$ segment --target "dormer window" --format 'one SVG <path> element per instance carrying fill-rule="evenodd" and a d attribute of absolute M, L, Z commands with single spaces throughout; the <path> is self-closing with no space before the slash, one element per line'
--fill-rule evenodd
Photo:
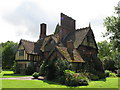
<path fill-rule="evenodd" d="M 24 56 L 24 50 L 19 50 L 19 56 Z"/>

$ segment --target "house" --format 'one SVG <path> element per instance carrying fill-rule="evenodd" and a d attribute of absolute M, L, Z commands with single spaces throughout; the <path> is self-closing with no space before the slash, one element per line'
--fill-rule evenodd
<path fill-rule="evenodd" d="M 38 40 L 36 41 L 38 42 L 33 42 L 21 39 L 19 44 L 18 49 L 16 53 L 16 63 L 20 65 L 21 69 L 24 69 L 28 67 L 28 65 L 32 63 L 34 66 L 36 71 L 38 71 L 42 61 L 47 60 L 49 61 L 55 59 L 61 59 L 61 60 L 65 59 L 67 60 L 74 65 L 74 69 L 76 70 L 83 69 L 83 68 L 87 71 L 93 71 L 93 70 L 97 71 L 104 72 L 103 68 L 102 63 L 97 56 L 98 52 L 98 48 L 95 39 L 94 34 L 90 25 L 88 27 L 77 29 L 75 27 L 76 23 L 75 23 L 76 21 L 70 17 L 62 13 L 61 12 L 60 25 L 58 24 L 56 27 L 54 34 L 50 35 L 46 35 L 46 29 L 47 27 L 45 23 L 40 24 L 40 35 Z"/>

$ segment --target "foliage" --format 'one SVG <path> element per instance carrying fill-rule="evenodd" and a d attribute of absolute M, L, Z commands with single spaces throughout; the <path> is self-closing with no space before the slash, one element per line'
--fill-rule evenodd
<path fill-rule="evenodd" d="M 17 46 L 18 44 L 11 41 L 8 41 L 4 43 L 1 43 L 2 47 L 2 68 L 5 69 L 9 69 L 13 66 L 15 58 L 15 53 L 17 49 Z"/>
<path fill-rule="evenodd" d="M 119 45 L 120 41 L 120 17 L 118 16 L 109 16 L 105 18 L 104 21 L 104 27 L 105 25 L 107 32 L 103 35 L 106 36 L 104 37 L 109 36 L 109 38 L 111 41 L 115 41 L 114 46 L 114 47 L 118 49 L 119 53 L 120 51 L 120 43 Z M 118 7 L 115 7 L 115 9 L 117 12 L 115 13 L 120 14 L 120 7 L 116 6 Z"/>
<path fill-rule="evenodd" d="M 40 67 L 40 70 L 39 75 L 44 76 L 46 75 L 46 62 L 44 60 Z"/>
<path fill-rule="evenodd" d="M 33 77 L 37 79 L 39 77 L 39 73 L 35 72 L 32 74 Z"/>
<path fill-rule="evenodd" d="M 91 73 L 90 72 L 88 78 L 91 80 L 99 80 L 99 77 L 98 76 Z"/>
<path fill-rule="evenodd" d="M 86 77 L 84 77 L 78 73 L 73 72 L 75 71 L 68 70 L 66 70 L 64 71 L 65 75 L 65 84 L 69 86 L 75 86 L 84 85 L 88 85 L 88 82 Z"/>
<path fill-rule="evenodd" d="M 104 24 L 107 30 L 107 33 L 106 31 L 105 36 L 108 36 L 108 34 L 111 41 L 115 41 L 116 43 L 115 42 L 115 46 L 119 51 L 120 49 L 120 43 L 119 45 L 120 41 L 120 17 L 110 16 L 112 17 L 106 17 L 105 21 L 104 19 Z"/>
<path fill-rule="evenodd" d="M 106 70 L 105 71 L 105 76 L 108 77 L 109 77 L 109 75 L 111 72 L 112 71 Z"/>
<path fill-rule="evenodd" d="M 58 80 L 58 78 L 62 78 L 61 76 L 65 75 L 64 74 L 64 72 L 63 71 L 70 68 L 70 65 L 67 60 L 61 60 L 57 59 L 59 60 L 55 59 L 53 60 L 49 61 L 51 62 L 44 61 L 40 67 L 40 75 L 45 75 L 48 80 L 52 80 L 57 79 L 58 81 L 61 79 Z"/>
<path fill-rule="evenodd" d="M 12 71 L 2 71 L 1 75 L 2 73 L 2 78 L 9 78 L 22 77 L 29 77 L 31 75 L 26 75 L 16 74 Z"/>
<path fill-rule="evenodd" d="M 120 69 L 118 69 L 117 72 L 117 76 L 120 77 Z"/>
<path fill-rule="evenodd" d="M 7 79 L 9 80 L 2 80 L 2 88 L 71 88 L 71 87 L 63 85 L 59 84 L 58 84 L 54 82 L 48 81 L 50 82 L 43 80 L 24 80 L 24 82 L 23 84 L 23 80 L 11 80 Z M 117 78 L 113 78 L 109 77 L 111 78 L 106 78 L 106 81 L 103 80 L 102 82 L 102 80 L 98 81 L 91 81 L 90 80 L 89 85 L 85 86 L 72 87 L 73 88 L 86 88 L 90 89 L 91 87 L 91 89 L 96 88 L 112 88 L 112 90 L 114 90 L 114 88 L 118 88 L 118 78 L 116 77 Z"/>
<path fill-rule="evenodd" d="M 112 73 L 109 74 L 110 77 L 116 77 L 116 74 L 112 72 Z"/>
<path fill-rule="evenodd" d="M 72 65 L 66 60 L 62 60 L 58 59 L 55 63 L 56 73 L 55 71 L 56 76 L 59 76 L 57 77 L 64 75 L 64 71 L 67 69 L 71 69 L 72 67 Z"/>
<path fill-rule="evenodd" d="M 26 75 L 32 75 L 34 72 L 34 66 L 31 64 L 30 63 L 26 69 Z"/>
<path fill-rule="evenodd" d="M 116 77 L 116 74 L 108 70 L 105 70 L 105 73 L 106 77 Z"/>
<path fill-rule="evenodd" d="M 120 61 L 119 57 L 120 59 L 120 54 L 116 48 L 114 46 L 115 41 L 112 41 L 108 43 L 107 41 L 101 41 L 103 42 L 98 42 L 99 53 L 98 56 L 100 59 L 100 61 L 101 59 L 104 65 L 104 67 L 105 69 L 114 71 L 115 69 L 120 68 L 120 64 L 119 59 Z"/>
<path fill-rule="evenodd" d="M 13 67 L 13 72 L 16 74 L 20 74 L 20 67 L 15 61 Z"/>

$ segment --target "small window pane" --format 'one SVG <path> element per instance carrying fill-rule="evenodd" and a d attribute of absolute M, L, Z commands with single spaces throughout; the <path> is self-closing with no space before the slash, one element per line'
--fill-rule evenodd
<path fill-rule="evenodd" d="M 19 52 L 19 56 L 24 56 L 24 50 L 20 50 Z"/>

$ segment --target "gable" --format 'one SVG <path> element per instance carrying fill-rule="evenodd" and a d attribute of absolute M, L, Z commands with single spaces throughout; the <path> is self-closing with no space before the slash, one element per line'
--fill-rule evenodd
<path fill-rule="evenodd" d="M 78 48 L 79 46 L 79 44 L 80 46 L 83 41 L 85 37 L 90 29 L 91 28 L 87 27 L 85 28 L 79 29 L 69 33 L 63 40 L 63 44 L 66 46 L 67 43 L 65 42 L 72 40 L 75 48 Z"/>
<path fill-rule="evenodd" d="M 53 48 L 55 47 L 57 40 L 53 39 L 51 35 L 50 37 L 45 38 L 45 40 L 43 42 L 42 46 L 40 50 L 42 50 L 44 52 L 45 51 L 49 51 Z"/>
<path fill-rule="evenodd" d="M 24 47 L 21 43 L 18 48 L 18 50 L 24 50 Z"/>
<path fill-rule="evenodd" d="M 97 48 L 97 45 L 95 40 L 94 35 L 92 31 L 93 30 L 89 30 L 89 31 L 85 37 L 81 45 L 88 46 L 94 48 L 98 49 Z"/>

